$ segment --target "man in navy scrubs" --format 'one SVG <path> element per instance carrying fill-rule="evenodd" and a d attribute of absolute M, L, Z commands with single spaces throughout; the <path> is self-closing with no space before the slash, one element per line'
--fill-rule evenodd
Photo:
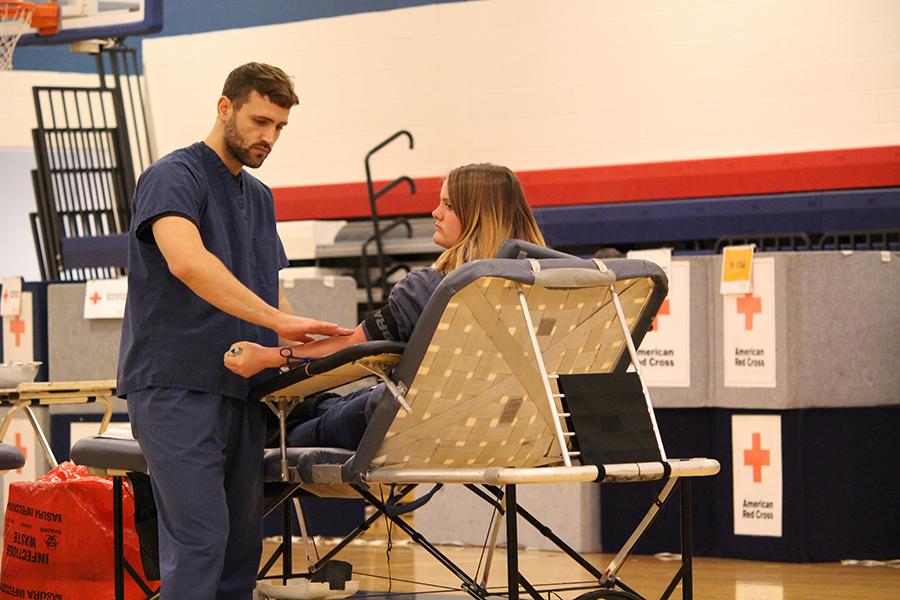
<path fill-rule="evenodd" d="M 248 391 L 258 381 L 245 379 L 224 369 L 223 356 L 234 340 L 252 340 L 267 346 L 280 344 L 278 339 L 308 341 L 308 334 L 343 335 L 351 333 L 335 325 L 292 315 L 278 282 L 278 272 L 288 261 L 276 232 L 272 191 L 241 167 L 259 168 L 272 149 L 298 100 L 290 79 L 280 68 L 252 62 L 230 72 L 218 101 L 215 125 L 206 139 L 161 158 L 143 173 L 136 189 L 128 259 L 129 286 L 118 367 L 118 395 L 127 398 L 131 426 L 148 463 L 158 509 L 162 600 L 251 599 L 261 553 L 262 464 L 265 427 L 262 404 L 247 401 Z"/>

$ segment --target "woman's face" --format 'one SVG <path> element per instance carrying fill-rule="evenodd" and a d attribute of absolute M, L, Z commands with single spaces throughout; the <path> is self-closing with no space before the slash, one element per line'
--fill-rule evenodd
<path fill-rule="evenodd" d="M 433 236 L 433 241 L 438 245 L 444 248 L 450 248 L 453 244 L 459 240 L 462 230 L 461 224 L 449 197 L 448 188 L 448 180 L 445 179 L 441 189 L 439 202 L 436 208 L 432 211 L 432 215 L 435 219 L 435 232 Z"/>

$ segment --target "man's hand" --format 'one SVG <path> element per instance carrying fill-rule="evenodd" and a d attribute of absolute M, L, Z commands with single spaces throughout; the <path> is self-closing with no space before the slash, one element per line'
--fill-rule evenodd
<path fill-rule="evenodd" d="M 328 337 L 349 335 L 353 333 L 352 329 L 341 327 L 333 323 L 283 313 L 274 330 L 282 339 L 305 343 L 313 340 L 310 334 L 315 334 Z"/>

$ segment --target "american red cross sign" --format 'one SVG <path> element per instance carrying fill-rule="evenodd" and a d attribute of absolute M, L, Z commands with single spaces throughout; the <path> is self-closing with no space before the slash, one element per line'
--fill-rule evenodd
<path fill-rule="evenodd" d="M 21 337 L 25 332 L 25 321 L 20 318 L 19 316 L 15 316 L 10 322 L 10 332 L 15 335 L 15 347 L 21 347 Z"/>
<path fill-rule="evenodd" d="M 91 300 L 94 305 L 96 305 L 102 298 L 96 291 L 89 299 Z"/>
<path fill-rule="evenodd" d="M 663 302 L 658 311 L 652 322 L 652 330 L 655 331 L 658 329 L 658 320 L 661 315 L 670 315 L 670 302 L 668 297 Z"/>
<path fill-rule="evenodd" d="M 752 466 L 753 470 L 753 479 L 754 483 L 758 483 L 762 482 L 762 466 L 770 466 L 770 451 L 761 449 L 761 435 L 758 431 L 752 434 L 752 446 L 749 450 L 744 450 L 744 466 Z"/>
<path fill-rule="evenodd" d="M 762 313 L 762 299 L 753 295 L 752 293 L 748 293 L 737 299 L 737 312 L 745 315 L 745 330 L 753 330 L 753 315 Z"/>

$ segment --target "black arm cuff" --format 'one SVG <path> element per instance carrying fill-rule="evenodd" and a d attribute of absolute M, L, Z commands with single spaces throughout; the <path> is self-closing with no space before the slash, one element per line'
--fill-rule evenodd
<path fill-rule="evenodd" d="M 388 306 L 385 306 L 368 315 L 363 322 L 363 325 L 368 339 L 372 341 L 378 340 L 395 341 L 399 341 L 400 336 L 398 327 L 395 319 Z"/>

